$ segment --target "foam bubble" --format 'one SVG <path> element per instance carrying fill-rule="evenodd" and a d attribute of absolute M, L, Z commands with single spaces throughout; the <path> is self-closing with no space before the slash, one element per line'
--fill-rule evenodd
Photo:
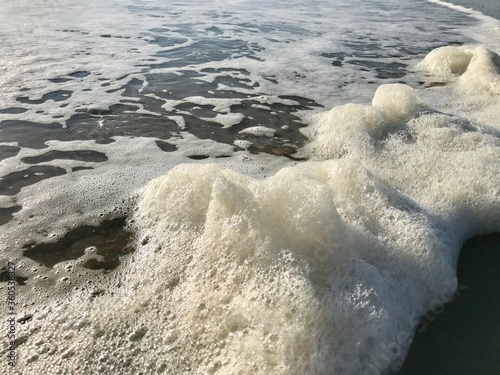
<path fill-rule="evenodd" d="M 493 94 L 500 94 L 500 81 L 499 77 L 500 67 L 500 57 L 495 53 L 489 50 L 483 45 L 477 46 L 452 46 L 442 47 L 432 51 L 425 58 L 419 65 L 420 68 L 434 73 L 446 73 L 459 76 L 458 82 L 464 90 L 475 93 L 481 93 L 481 91 L 488 91 Z"/>
<path fill-rule="evenodd" d="M 322 113 L 314 116 L 312 125 L 302 131 L 313 140 L 301 150 L 309 155 L 323 159 L 336 158 L 353 151 L 364 147 L 371 142 L 372 137 L 377 137 L 385 131 L 390 124 L 386 114 L 382 109 L 375 107 L 356 104 L 347 104 L 342 106 L 332 108 L 329 112 Z"/>
<path fill-rule="evenodd" d="M 390 120 L 395 121 L 403 121 L 413 116 L 421 104 L 417 95 L 411 87 L 403 84 L 387 84 L 378 86 L 371 104 L 376 107 L 382 108 Z"/>
<path fill-rule="evenodd" d="M 442 47 L 430 52 L 418 66 L 419 69 L 432 74 L 432 78 L 451 82 L 451 89 L 455 91 L 454 95 L 459 95 L 461 104 L 458 109 L 460 113 L 473 121 L 487 124 L 500 130 L 500 120 L 498 116 L 498 96 L 500 92 L 500 56 L 483 45 L 477 46 L 458 46 Z M 443 100 L 438 99 L 436 104 Z M 463 110 L 466 108 L 474 110 Z"/>

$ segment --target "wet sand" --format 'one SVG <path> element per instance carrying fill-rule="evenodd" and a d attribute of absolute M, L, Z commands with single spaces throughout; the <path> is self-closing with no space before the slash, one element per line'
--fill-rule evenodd
<path fill-rule="evenodd" d="M 500 233 L 476 237 L 468 241 L 461 250 L 458 268 L 458 290 L 452 302 L 425 316 L 419 326 L 414 340 L 402 369 L 397 375 L 473 375 L 500 375 Z"/>

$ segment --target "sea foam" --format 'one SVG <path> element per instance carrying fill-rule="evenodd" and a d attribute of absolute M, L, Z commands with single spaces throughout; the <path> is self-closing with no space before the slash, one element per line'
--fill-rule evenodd
<path fill-rule="evenodd" d="M 16 159 L 42 157 L 46 152 L 85 149 L 106 154 L 106 164 L 51 161 L 69 173 L 73 167 L 97 167 L 84 174 L 54 177 L 22 189 L 15 197 L 0 196 L 1 208 L 16 203 L 23 207 L 0 235 L 4 262 L 28 239 L 37 242 L 56 242 L 75 225 L 99 224 L 102 220 L 126 214 L 136 235 L 135 252 L 123 258 L 116 270 L 91 271 L 82 267 L 82 260 L 95 255 L 95 248 L 88 248 L 82 259 L 59 262 L 51 270 L 25 257 L 18 262 L 18 274 L 29 279 L 20 296 L 19 314 L 31 314 L 33 319 L 19 326 L 18 364 L 25 374 L 55 373 L 280 374 L 385 374 L 400 368 L 420 316 L 448 301 L 457 286 L 455 270 L 461 245 L 470 236 L 500 230 L 500 155 L 498 87 L 498 57 L 482 45 L 435 49 L 417 68 L 425 82 L 418 90 L 402 84 L 379 85 L 370 103 L 365 85 L 356 103 L 348 103 L 310 117 L 303 131 L 310 141 L 296 156 L 306 161 L 234 151 L 232 146 L 198 138 L 183 131 L 168 141 L 173 150 L 166 157 L 151 138 L 114 137 L 108 146 L 91 141 L 47 142 L 44 150 L 21 148 L 19 157 L 2 160 L 4 174 L 24 171 L 25 165 Z M 306 35 L 295 53 L 305 59 L 285 68 L 278 80 L 294 75 L 294 69 L 308 76 L 284 84 L 284 90 L 297 94 L 303 89 L 325 103 L 345 100 L 345 91 L 321 86 L 332 63 L 317 59 L 318 51 L 323 52 L 333 25 L 323 20 L 321 35 Z M 96 94 L 84 91 L 77 80 L 66 83 L 78 99 L 67 113 L 49 99 L 43 120 L 50 121 L 62 111 L 68 116 L 80 106 L 99 105 L 104 109 L 122 97 L 101 87 Z M 253 84 L 264 65 L 274 74 L 290 50 L 284 42 L 272 50 L 273 41 L 266 41 L 266 62 L 236 60 L 250 71 Z M 118 77 L 135 66 L 132 78 L 144 78 L 138 66 L 143 60 L 125 53 L 120 66 L 99 66 L 97 71 L 113 81 L 111 89 L 119 89 Z M 164 98 L 163 109 L 170 111 L 178 104 L 211 105 L 224 115 L 243 100 L 190 97 L 177 101 Z M 269 81 L 262 91 L 273 94 L 255 98 L 262 105 L 292 103 Z M 160 49 L 146 38 L 130 43 L 144 56 L 155 55 Z M 77 32 L 79 42 L 100 40 L 103 46 L 109 38 Z M 46 79 L 35 83 L 33 101 L 46 94 Z M 241 117 L 219 116 L 218 120 L 236 128 Z M 17 92 L 2 96 L 14 106 Z M 214 67 L 237 64 L 231 60 L 213 63 Z M 281 9 L 270 10 L 272 16 L 286 18 Z M 237 139 L 234 144 L 247 148 L 251 142 Z M 130 42 L 120 40 L 111 53 Z M 27 57 L 20 66 L 27 69 L 32 61 Z M 64 77 L 78 68 L 71 66 L 64 71 Z M 28 120 L 32 114 L 19 114 L 19 119 Z M 186 21 L 191 14 L 174 14 Z M 89 76 L 91 87 L 100 78 Z M 210 62 L 195 68 L 211 68 Z M 179 116 L 179 127 L 187 127 Z M 168 74 L 174 68 L 157 71 Z M 207 157 L 195 161 L 190 156 Z"/>
<path fill-rule="evenodd" d="M 466 119 L 437 111 L 425 99 L 425 90 L 415 91 L 399 83 L 380 86 L 371 105 L 344 105 L 314 117 L 307 132 L 312 142 L 301 152 L 312 160 L 283 168 L 269 178 L 254 178 L 214 164 L 180 164 L 166 175 L 152 180 L 140 191 L 133 226 L 138 234 L 137 251 L 118 268 L 119 286 L 112 282 L 113 292 L 86 303 L 90 307 L 81 315 L 74 307 L 76 297 L 38 316 L 39 330 L 32 331 L 24 349 L 41 358 L 29 365 L 38 371 L 51 371 L 60 366 L 92 373 L 103 371 L 125 372 L 140 369 L 179 374 L 380 374 L 399 369 L 420 316 L 449 300 L 457 285 L 455 270 L 461 244 L 472 235 L 500 230 L 500 143 L 498 134 Z M 59 351 L 52 355 L 46 337 L 65 337 Z M 442 52 L 430 54 L 433 60 Z"/>
<path fill-rule="evenodd" d="M 321 160 L 283 169 L 266 180 L 254 180 L 216 166 L 179 166 L 167 175 L 153 181 L 143 190 L 137 215 L 137 224 L 161 246 L 168 248 L 169 259 L 164 262 L 166 281 L 157 280 L 163 284 L 175 276 L 176 282 L 168 308 L 175 312 L 178 338 L 183 344 L 182 356 L 190 358 L 188 367 L 176 367 L 176 372 L 215 373 L 331 374 L 384 373 L 389 368 L 395 371 L 404 357 L 419 316 L 445 302 L 456 288 L 455 268 L 461 244 L 472 235 L 500 229 L 500 153 L 498 137 L 481 131 L 460 119 L 435 112 L 428 105 L 425 112 L 417 112 L 424 104 L 409 87 L 397 84 L 380 86 L 373 100 L 374 106 L 346 105 L 317 116 L 311 126 L 311 157 Z M 202 350 L 192 347 L 194 341 Z"/>

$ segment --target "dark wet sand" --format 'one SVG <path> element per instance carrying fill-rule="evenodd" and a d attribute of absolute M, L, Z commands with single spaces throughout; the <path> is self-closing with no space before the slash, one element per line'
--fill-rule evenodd
<path fill-rule="evenodd" d="M 500 233 L 473 238 L 465 244 L 460 254 L 458 269 L 458 277 L 459 289 L 454 301 L 445 305 L 433 314 L 427 314 L 426 322 L 419 325 L 415 338 L 403 367 L 397 375 L 500 375 Z"/>

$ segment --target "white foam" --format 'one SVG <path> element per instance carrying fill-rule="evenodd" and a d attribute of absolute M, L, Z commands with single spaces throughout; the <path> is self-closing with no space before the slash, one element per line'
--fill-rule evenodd
<path fill-rule="evenodd" d="M 184 117 L 180 116 L 168 116 L 168 118 L 176 122 L 179 127 L 179 128 L 184 129 L 186 128 L 186 123 Z"/>
<path fill-rule="evenodd" d="M 439 48 L 429 53 L 417 67 L 425 72 L 433 74 L 431 78 L 451 83 L 451 88 L 460 98 L 462 105 L 459 111 L 472 120 L 487 124 L 500 130 L 500 119 L 498 115 L 498 95 L 500 91 L 500 57 L 495 53 L 489 50 L 483 45 L 476 46 L 452 46 Z M 464 113 L 463 108 L 476 109 L 472 111 L 464 111 L 470 113 Z"/>
<path fill-rule="evenodd" d="M 235 140 L 233 144 L 243 149 L 246 149 L 253 145 L 253 143 L 249 141 L 245 140 Z"/>
<path fill-rule="evenodd" d="M 158 280 L 163 291 L 175 276 L 176 284 L 165 303 L 177 318 L 173 324 L 177 341 L 184 344 L 179 356 L 191 358 L 188 365 L 193 372 L 298 374 L 309 373 L 380 373 L 401 363 L 419 316 L 433 306 L 444 303 L 456 287 L 455 269 L 460 245 L 470 236 L 484 231 L 500 229 L 500 157 L 499 138 L 476 131 L 472 142 L 454 119 L 440 114 L 429 113 L 415 117 L 408 114 L 408 96 L 414 104 L 416 94 L 398 85 L 382 87 L 377 96 L 389 97 L 390 107 L 382 100 L 386 110 L 398 106 L 396 98 L 402 91 L 400 106 L 406 115 L 406 132 L 412 134 L 416 142 L 406 143 L 404 134 L 381 132 L 372 126 L 391 123 L 378 109 L 353 105 L 343 106 L 315 119 L 325 126 L 325 122 L 334 121 L 329 131 L 336 134 L 357 125 L 356 131 L 349 133 L 351 138 L 362 138 L 367 133 L 375 142 L 367 144 L 362 140 L 350 144 L 354 150 L 342 159 L 306 163 L 283 169 L 266 180 L 254 180 L 213 165 L 177 167 L 167 175 L 150 182 L 141 195 L 137 219 L 139 226 L 171 255 L 159 269 Z M 219 348 L 201 352 L 189 344 L 195 341 L 203 348 Z M 324 141 L 326 130 L 315 138 L 315 142 Z M 180 363 L 180 358 L 173 352 L 172 363 Z"/>
<path fill-rule="evenodd" d="M 382 373 L 389 369 L 396 370 L 403 359 L 420 315 L 437 304 L 445 303 L 456 287 L 455 268 L 461 243 L 471 235 L 500 229 L 500 141 L 496 135 L 474 128 L 455 117 L 433 112 L 415 113 L 416 103 L 422 104 L 414 92 L 399 84 L 381 87 L 374 99 L 376 106 L 345 105 L 314 117 L 311 150 L 322 150 L 322 144 L 338 138 L 348 143 L 342 158 L 324 151 L 312 155 L 319 160 L 283 168 L 267 179 L 255 179 L 214 164 L 183 164 L 147 184 L 141 191 L 135 219 L 139 237 L 151 239 L 120 267 L 121 287 L 112 286 L 115 295 L 98 299 L 83 319 L 63 326 L 52 323 L 74 311 L 68 301 L 40 320 L 50 329 L 78 332 L 78 344 L 69 337 L 67 346 L 55 360 L 34 362 L 37 369 L 50 369 L 50 364 L 81 368 L 90 373 L 113 367 L 124 372 L 123 364 L 107 357 L 95 362 L 93 351 L 84 348 L 97 347 L 102 354 L 136 340 L 143 349 L 140 362 L 176 373 L 246 373 L 293 374 L 316 373 Z M 119 355 L 130 359 L 136 344 L 127 344 L 130 349 L 120 349 Z M 26 349 L 44 357 L 32 340 L 25 344 Z M 72 296 L 71 304 L 84 297 L 85 293 Z M 79 351 L 68 359 L 67 350 Z M 139 365 L 133 359 L 128 366 Z"/>
<path fill-rule="evenodd" d="M 247 134 L 260 137 L 273 137 L 276 131 L 277 130 L 263 126 L 256 126 L 252 127 L 246 128 L 240 131 L 239 134 Z"/>

